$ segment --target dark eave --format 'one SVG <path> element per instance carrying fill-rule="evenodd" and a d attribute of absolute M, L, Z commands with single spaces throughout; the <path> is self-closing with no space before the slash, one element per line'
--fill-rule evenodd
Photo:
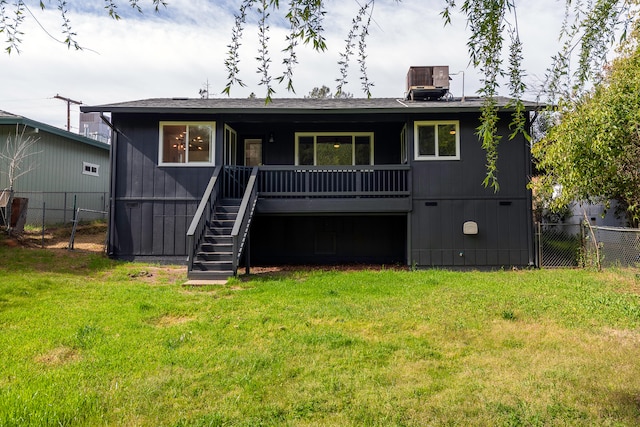
<path fill-rule="evenodd" d="M 31 128 L 36 129 L 71 140 L 109 151 L 110 147 L 109 144 L 99 141 L 52 126 L 44 123 L 29 119 L 25 117 L 17 115 L 0 110 L 0 125 L 12 125 L 27 126 Z"/>
<path fill-rule="evenodd" d="M 459 97 L 449 100 L 427 101 L 415 101 L 393 98 L 378 98 L 322 99 L 300 98 L 274 99 L 266 104 L 264 99 L 234 98 L 218 98 L 210 99 L 188 98 L 159 98 L 93 106 L 81 106 L 81 111 L 86 112 L 199 114 L 231 113 L 254 114 L 350 114 L 380 114 L 416 112 L 440 113 L 447 112 L 476 112 L 480 110 L 484 102 L 484 98 L 474 97 L 466 97 L 463 102 Z M 498 107 L 504 111 L 513 111 L 509 98 L 498 97 L 494 99 Z M 526 110 L 531 111 L 541 108 L 539 104 L 527 101 L 523 101 Z"/>

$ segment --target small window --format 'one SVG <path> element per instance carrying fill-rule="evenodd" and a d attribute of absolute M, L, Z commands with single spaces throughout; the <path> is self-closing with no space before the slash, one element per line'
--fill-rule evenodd
<path fill-rule="evenodd" d="M 83 162 L 83 168 L 82 173 L 86 175 L 97 176 L 99 176 L 99 165 L 86 162 Z"/>
<path fill-rule="evenodd" d="M 187 165 L 210 164 L 214 164 L 214 143 L 215 123 L 193 122 L 194 123 L 176 122 L 160 122 L 160 147 L 159 152 L 160 156 L 159 161 L 159 165 Z"/>
<path fill-rule="evenodd" d="M 415 122 L 415 156 L 416 160 L 459 160 L 460 156 L 459 151 L 460 144 L 459 135 L 459 122 L 455 121 L 448 121 L 444 122 Z"/>

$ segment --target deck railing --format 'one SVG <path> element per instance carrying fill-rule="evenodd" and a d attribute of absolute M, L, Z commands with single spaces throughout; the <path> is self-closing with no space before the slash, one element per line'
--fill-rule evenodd
<path fill-rule="evenodd" d="M 257 201 L 258 195 L 256 181 L 258 173 L 258 167 L 254 167 L 246 184 L 246 190 L 242 199 L 239 209 L 231 234 L 233 245 L 233 270 L 235 274 L 245 245 L 249 229 Z"/>
<path fill-rule="evenodd" d="M 260 166 L 259 189 L 260 197 L 408 197 L 410 193 L 410 168 L 405 165 L 386 165 L 382 166 Z"/>
<path fill-rule="evenodd" d="M 214 171 L 192 221 L 187 233 L 188 267 L 189 273 L 192 269 L 195 253 L 201 242 L 206 230 L 206 226 L 210 223 L 214 205 L 220 193 L 220 180 L 219 178 L 221 167 L 217 166 Z"/>

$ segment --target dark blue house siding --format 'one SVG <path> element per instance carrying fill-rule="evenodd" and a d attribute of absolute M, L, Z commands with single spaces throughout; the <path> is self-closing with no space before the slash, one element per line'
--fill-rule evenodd
<path fill-rule="evenodd" d="M 138 115 L 132 117 L 125 115 L 114 115 L 113 122 L 120 132 L 115 143 L 115 191 L 112 196 L 115 208 L 110 248 L 113 256 L 122 259 L 134 259 L 139 257 L 154 258 L 161 260 L 182 260 L 186 255 L 186 233 L 213 169 L 209 167 L 161 167 L 157 166 L 158 156 L 159 121 L 172 119 L 165 117 Z M 205 118 L 200 117 L 195 120 L 211 120 L 211 117 Z"/>
<path fill-rule="evenodd" d="M 501 133 L 505 135 L 499 147 L 499 193 L 482 185 L 485 174 L 485 154 L 475 133 L 477 115 L 461 115 L 461 135 L 460 160 L 446 161 L 412 161 L 413 198 L 410 263 L 422 266 L 474 266 L 479 267 L 526 266 L 533 263 L 533 236 L 530 192 L 526 189 L 530 163 L 528 143 L 521 137 L 512 141 L 508 141 L 509 130 L 507 126 L 511 117 L 503 115 Z M 478 226 L 478 235 L 463 235 L 463 224 L 467 221 L 475 221 Z"/>
<path fill-rule="evenodd" d="M 530 193 L 526 188 L 530 167 L 529 145 L 522 135 L 509 142 L 509 113 L 502 114 L 499 171 L 500 192 L 481 186 L 485 175 L 485 154 L 475 133 L 479 122 L 479 107 L 460 106 L 450 112 L 447 102 L 432 110 L 414 105 L 410 108 L 395 107 L 395 102 L 383 112 L 361 108 L 356 111 L 306 113 L 252 110 L 250 114 L 226 112 L 223 107 L 209 113 L 172 107 L 170 112 L 148 112 L 143 105 L 140 112 L 112 111 L 112 122 L 117 130 L 112 167 L 112 216 L 110 224 L 110 252 L 115 258 L 169 261 L 185 261 L 187 252 L 186 232 L 214 168 L 158 166 L 159 121 L 207 121 L 216 123 L 216 164 L 222 164 L 223 125 L 228 124 L 238 133 L 237 162 L 243 164 L 244 138 L 261 138 L 263 142 L 263 165 L 293 165 L 295 161 L 295 132 L 374 132 L 374 165 L 401 165 L 401 132 L 405 127 L 409 166 L 410 198 L 405 198 L 401 209 L 384 209 L 368 198 L 335 198 L 328 213 L 326 203 L 314 211 L 302 208 L 323 200 L 298 196 L 287 199 L 281 213 L 275 199 L 259 201 L 251 232 L 251 264 L 290 264 L 364 262 L 414 264 L 418 266 L 476 267 L 527 266 L 533 261 L 533 234 Z M 460 120 L 460 160 L 414 161 L 414 121 Z M 475 221 L 478 226 L 478 235 L 464 235 L 462 229 L 464 221 Z M 271 134 L 276 142 L 267 142 Z"/>

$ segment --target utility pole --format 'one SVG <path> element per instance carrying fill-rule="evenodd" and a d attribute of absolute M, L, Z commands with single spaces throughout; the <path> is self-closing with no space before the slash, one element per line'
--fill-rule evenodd
<path fill-rule="evenodd" d="M 80 101 L 76 101 L 69 98 L 63 97 L 58 94 L 55 94 L 57 95 L 53 97 L 67 102 L 67 131 L 71 131 L 70 120 L 70 107 L 71 103 L 78 105 L 80 105 L 83 103 Z"/>

